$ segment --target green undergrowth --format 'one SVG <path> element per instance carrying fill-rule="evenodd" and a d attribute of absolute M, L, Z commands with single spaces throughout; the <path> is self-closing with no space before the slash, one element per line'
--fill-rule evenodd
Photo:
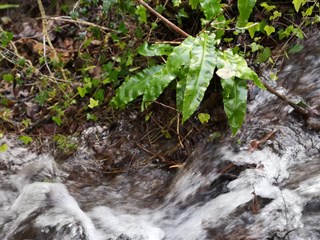
<path fill-rule="evenodd" d="M 169 28 L 137 1 L 125 0 L 80 0 L 73 6 L 62 5 L 63 12 L 69 12 L 68 22 L 56 25 L 54 29 L 46 29 L 55 33 L 57 40 L 53 41 L 55 54 L 45 54 L 33 47 L 33 56 L 26 56 L 23 51 L 23 41 L 15 40 L 12 28 L 5 24 L 0 30 L 1 73 L 2 82 L 16 89 L 28 91 L 28 105 L 21 108 L 18 113 L 12 110 L 12 106 L 18 102 L 17 98 L 8 98 L 3 90 L 0 94 L 0 116 L 5 130 L 11 129 L 24 135 L 38 126 L 40 118 L 52 121 L 62 129 L 74 129 L 79 122 L 98 121 L 102 111 L 110 112 L 110 108 L 124 108 L 130 103 L 137 100 L 141 101 L 141 111 L 145 111 L 166 91 L 175 91 L 174 106 L 183 124 L 193 116 L 195 112 L 202 114 L 201 122 L 205 124 L 211 119 L 205 109 L 199 110 L 208 92 L 218 90 L 209 88 L 213 82 L 218 82 L 221 87 L 224 110 L 233 136 L 240 129 L 245 117 L 248 91 L 247 84 L 251 82 L 260 88 L 264 87 L 255 71 L 259 65 L 274 65 L 278 60 L 303 49 L 303 45 L 290 43 L 296 38 L 305 39 L 305 30 L 320 21 L 319 10 L 319 3 L 305 0 L 295 0 L 286 2 L 245 0 L 232 1 L 192 0 L 148 1 L 149 6 L 185 32 L 183 36 L 173 28 Z M 72 39 L 71 57 L 65 58 L 58 45 L 67 39 Z M 270 79 L 277 79 L 276 71 L 270 71 Z M 37 114 L 29 115 L 33 107 L 39 110 Z"/>

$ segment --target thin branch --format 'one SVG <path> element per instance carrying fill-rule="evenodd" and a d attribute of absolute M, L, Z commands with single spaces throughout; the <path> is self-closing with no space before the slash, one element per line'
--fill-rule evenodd
<path fill-rule="evenodd" d="M 46 18 L 49 20 L 55 21 L 59 21 L 69 23 L 77 24 L 87 26 L 96 27 L 102 30 L 112 32 L 117 32 L 116 30 L 112 29 L 99 25 L 89 22 L 80 19 L 74 20 L 69 17 L 65 16 L 57 17 L 51 17 L 47 16 Z"/>
<path fill-rule="evenodd" d="M 180 28 L 167 19 L 157 12 L 146 3 L 142 0 L 136 0 L 137 2 L 146 8 L 153 14 L 160 19 L 169 27 L 181 35 L 187 38 L 187 37 L 191 36 L 189 34 L 185 32 Z"/>
<path fill-rule="evenodd" d="M 265 81 L 263 81 L 263 83 L 266 88 L 269 92 L 273 94 L 286 103 L 296 110 L 298 113 L 305 117 L 309 117 L 310 113 L 309 113 L 308 109 L 302 107 L 298 105 L 285 96 L 281 94 L 278 92 Z"/>
<path fill-rule="evenodd" d="M 47 41 L 49 46 L 52 50 L 53 54 L 53 59 L 58 62 L 59 60 L 57 53 L 52 43 L 48 34 L 48 24 L 47 17 L 45 13 L 44 7 L 41 0 L 38 0 L 38 5 L 40 12 L 42 20 L 43 35 L 44 41 L 44 47 L 45 45 L 45 38 Z M 61 72 L 63 78 L 67 83 L 67 78 L 64 70 L 62 67 L 58 67 Z M 51 71 L 49 69 L 50 74 L 52 75 Z M 45 53 L 45 46 L 44 48 L 44 55 Z M 47 63 L 46 64 L 48 67 Z"/>

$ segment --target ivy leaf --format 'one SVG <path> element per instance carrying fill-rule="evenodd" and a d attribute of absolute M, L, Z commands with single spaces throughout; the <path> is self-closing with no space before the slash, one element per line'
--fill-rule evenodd
<path fill-rule="evenodd" d="M 0 145 L 0 152 L 4 152 L 7 151 L 8 147 L 8 145 L 7 144 L 4 144 Z"/>
<path fill-rule="evenodd" d="M 314 6 L 310 6 L 305 12 L 302 12 L 303 17 L 310 16 L 312 15 Z"/>
<path fill-rule="evenodd" d="M 237 78 L 230 78 L 228 79 L 221 79 L 221 83 L 223 90 L 223 97 L 224 109 L 227 116 L 230 127 L 233 135 L 235 135 L 240 127 L 241 127 L 244 120 L 245 115 L 246 111 L 247 95 L 247 85 L 246 80 Z"/>
<path fill-rule="evenodd" d="M 24 135 L 21 136 L 20 135 L 18 139 L 24 143 L 26 145 L 33 141 L 33 140 L 30 136 Z"/>
<path fill-rule="evenodd" d="M 268 19 L 273 20 L 274 20 L 282 16 L 282 13 L 277 11 L 274 11 L 273 14 L 273 16 L 269 16 L 271 17 Z"/>
<path fill-rule="evenodd" d="M 175 7 L 179 7 L 181 3 L 181 0 L 172 0 L 174 8 Z"/>
<path fill-rule="evenodd" d="M 189 3 L 192 9 L 196 9 L 199 4 L 199 0 L 189 0 Z"/>
<path fill-rule="evenodd" d="M 261 45 L 254 42 L 250 44 L 251 50 L 251 52 L 255 52 L 261 49 L 263 49 L 263 47 Z"/>
<path fill-rule="evenodd" d="M 268 5 L 267 2 L 263 2 L 259 5 L 261 6 L 267 11 L 265 12 L 269 12 L 273 10 L 274 9 L 276 9 L 276 6 L 274 5 Z"/>
<path fill-rule="evenodd" d="M 238 0 L 238 4 L 239 16 L 236 24 L 238 28 L 239 27 L 245 27 L 251 14 L 254 7 L 256 3 L 256 0 Z"/>
<path fill-rule="evenodd" d="M 307 1 L 308 0 L 293 0 L 292 2 L 297 13 L 298 12 L 299 12 L 300 7 L 304 5 Z"/>
<path fill-rule="evenodd" d="M 134 100 L 138 97 L 144 94 L 145 90 L 150 86 L 152 77 L 162 70 L 163 67 L 164 69 L 164 65 L 157 65 L 147 68 L 126 80 L 116 91 L 116 92 L 115 96 L 111 99 L 110 104 L 111 105 L 117 108 L 124 108 L 126 104 Z"/>
<path fill-rule="evenodd" d="M 77 89 L 79 94 L 82 99 L 86 94 L 88 92 L 86 87 L 78 87 Z"/>
<path fill-rule="evenodd" d="M 200 0 L 200 4 L 205 16 L 207 20 L 211 20 L 218 16 L 222 11 L 222 9 L 220 5 L 220 0 Z"/>
<path fill-rule="evenodd" d="M 173 47 L 169 44 L 154 44 L 149 46 L 147 42 L 144 42 L 138 49 L 138 53 L 143 56 L 156 56 L 169 55 L 172 51 Z"/>
<path fill-rule="evenodd" d="M 210 115 L 207 113 L 199 113 L 198 116 L 199 121 L 203 124 L 207 124 L 208 123 L 210 119 Z"/>
<path fill-rule="evenodd" d="M 190 57 L 189 71 L 186 77 L 186 82 L 184 94 L 183 99 L 182 114 L 183 114 L 182 122 L 184 122 L 195 112 L 203 98 L 205 92 L 213 76 L 214 71 L 216 64 L 215 36 L 213 35 L 202 34 L 195 39 L 191 52 Z"/>
<path fill-rule="evenodd" d="M 261 23 L 257 23 L 249 22 L 246 25 L 246 29 L 248 30 L 249 34 L 252 39 L 254 38 L 255 32 L 260 31 L 260 29 Z"/>
<path fill-rule="evenodd" d="M 145 23 L 146 25 L 147 21 L 147 12 L 145 7 L 139 5 L 138 7 L 137 5 L 137 8 L 135 12 L 138 16 L 138 19 L 140 23 Z"/>
<path fill-rule="evenodd" d="M 276 32 L 275 31 L 275 28 L 272 26 L 266 25 L 264 28 L 264 29 L 266 32 L 269 37 L 272 33 Z"/>
<path fill-rule="evenodd" d="M 88 106 L 88 107 L 92 109 L 93 108 L 98 106 L 99 104 L 99 100 L 96 100 L 92 98 L 90 98 L 90 102 Z"/>

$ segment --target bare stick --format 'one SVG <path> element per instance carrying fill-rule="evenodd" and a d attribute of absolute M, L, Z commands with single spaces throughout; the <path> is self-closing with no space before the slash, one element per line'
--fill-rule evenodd
<path fill-rule="evenodd" d="M 263 84 L 269 92 L 273 94 L 286 103 L 296 110 L 298 113 L 305 117 L 309 117 L 310 113 L 309 113 L 308 109 L 301 107 L 289 99 L 285 96 L 281 94 L 278 92 L 265 81 L 263 81 Z"/>
<path fill-rule="evenodd" d="M 56 17 L 52 17 L 46 16 L 46 19 L 54 21 L 59 21 L 69 23 L 78 24 L 80 25 L 96 27 L 102 30 L 111 32 L 115 32 L 117 31 L 106 27 L 89 22 L 86 21 L 81 19 L 74 20 L 69 17 L 65 16 Z"/>
<path fill-rule="evenodd" d="M 190 35 L 182 30 L 182 29 L 178 27 L 167 19 L 161 15 L 152 8 L 146 3 L 142 0 L 136 0 L 137 2 L 146 8 L 153 14 L 160 19 L 167 25 L 172 29 L 181 35 L 185 37 L 189 37 Z"/>

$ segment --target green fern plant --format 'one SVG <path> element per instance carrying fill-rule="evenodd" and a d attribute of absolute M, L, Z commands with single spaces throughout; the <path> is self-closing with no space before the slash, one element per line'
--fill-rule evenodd
<path fill-rule="evenodd" d="M 109 104 L 117 108 L 123 108 L 130 102 L 142 95 L 142 100 L 141 109 L 144 110 L 152 101 L 156 100 L 172 80 L 176 80 L 176 102 L 177 108 L 182 114 L 182 122 L 184 122 L 197 110 L 212 79 L 215 71 L 220 78 L 223 89 L 223 94 L 224 108 L 227 115 L 232 134 L 236 134 L 243 122 L 246 109 L 247 92 L 246 81 L 251 79 L 259 88 L 264 88 L 256 73 L 248 67 L 246 62 L 243 58 L 229 50 L 222 51 L 216 47 L 217 43 L 215 34 L 201 33 L 198 37 L 187 37 L 179 46 L 174 47 L 172 51 L 169 55 L 165 64 L 153 66 L 145 69 L 135 75 L 130 77 L 117 89 L 115 95 Z M 156 50 L 148 53 L 153 57 L 155 52 L 162 53 Z M 156 49 L 154 44 L 152 49 Z"/>

